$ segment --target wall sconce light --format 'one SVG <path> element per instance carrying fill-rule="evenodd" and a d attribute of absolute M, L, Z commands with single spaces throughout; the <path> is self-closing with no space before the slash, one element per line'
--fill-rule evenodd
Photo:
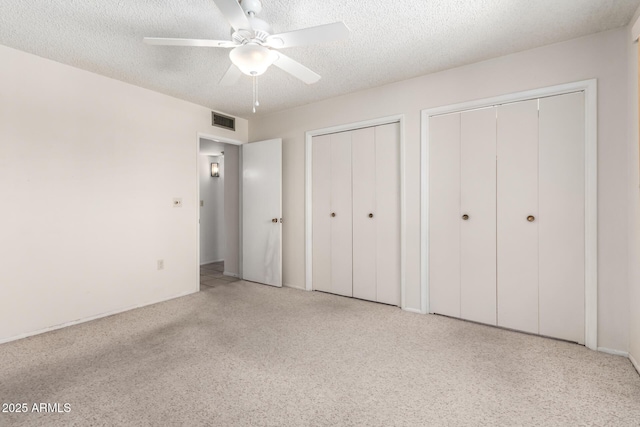
<path fill-rule="evenodd" d="M 219 170 L 219 163 L 211 163 L 211 177 L 220 177 Z"/>

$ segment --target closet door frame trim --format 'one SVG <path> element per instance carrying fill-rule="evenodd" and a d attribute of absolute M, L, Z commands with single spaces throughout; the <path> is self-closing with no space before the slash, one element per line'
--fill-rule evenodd
<path fill-rule="evenodd" d="M 585 99 L 585 346 L 597 351 L 597 299 L 598 280 L 597 275 L 597 78 L 542 88 L 434 108 L 421 110 L 421 313 L 429 313 L 429 170 L 429 121 L 430 117 L 522 101 L 583 91 Z"/>
<path fill-rule="evenodd" d="M 405 185 L 406 181 L 405 172 L 405 133 L 404 128 L 405 114 L 401 114 L 324 128 L 307 131 L 305 135 L 305 290 L 309 291 L 313 290 L 312 277 L 312 173 L 312 138 L 316 136 L 349 131 L 399 122 L 400 187 L 400 307 L 406 310 L 405 294 L 405 282 L 406 252 L 405 248 L 406 238 L 406 208 Z"/>

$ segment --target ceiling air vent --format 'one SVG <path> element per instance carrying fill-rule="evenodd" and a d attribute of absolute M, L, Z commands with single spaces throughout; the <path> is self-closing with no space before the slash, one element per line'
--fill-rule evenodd
<path fill-rule="evenodd" d="M 212 125 L 230 130 L 235 131 L 235 118 L 219 114 L 219 113 L 212 112 Z"/>

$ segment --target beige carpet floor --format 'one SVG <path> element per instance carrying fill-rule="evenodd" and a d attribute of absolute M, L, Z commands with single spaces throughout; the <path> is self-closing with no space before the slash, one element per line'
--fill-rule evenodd
<path fill-rule="evenodd" d="M 512 332 L 443 317 L 412 314 L 393 307 L 314 292 L 273 288 L 241 281 L 217 285 L 197 294 L 7 344 L 0 345 L 0 403 L 70 403 L 70 413 L 0 413 L 0 426 L 26 425 L 231 426 L 471 426 L 561 425 L 640 426 L 640 377 L 626 358 L 590 351 L 578 345 Z"/>

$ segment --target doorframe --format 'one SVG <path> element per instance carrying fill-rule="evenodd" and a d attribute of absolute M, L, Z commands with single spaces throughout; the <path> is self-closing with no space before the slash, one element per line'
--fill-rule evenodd
<path fill-rule="evenodd" d="M 196 273 L 197 281 L 195 285 L 195 290 L 197 293 L 200 289 L 200 202 L 200 160 L 200 139 L 206 139 L 216 141 L 221 143 L 239 146 L 244 145 L 242 141 L 207 133 L 197 132 L 195 145 L 196 149 L 196 196 L 195 200 L 197 201 L 195 213 L 196 235 Z M 239 166 L 238 171 L 239 175 L 239 196 L 240 200 L 239 215 L 239 225 L 240 229 L 239 234 L 239 278 L 242 278 L 242 266 L 241 262 L 242 248 L 242 212 L 241 199 L 242 195 L 241 184 L 241 154 L 242 150 L 239 148 Z"/>
<path fill-rule="evenodd" d="M 406 304 L 405 280 L 406 276 L 406 203 L 405 132 L 405 114 L 399 114 L 362 121 L 355 122 L 307 131 L 305 135 L 305 290 L 309 291 L 313 290 L 312 283 L 312 249 L 313 245 L 312 230 L 312 138 L 315 136 L 348 131 L 394 123 L 399 123 L 400 133 L 399 149 L 400 173 L 400 307 L 405 310 Z"/>
<path fill-rule="evenodd" d="M 597 351 L 597 314 L 598 292 L 597 218 L 597 79 L 591 79 L 487 98 L 422 110 L 421 115 L 421 281 L 421 311 L 425 314 L 429 312 L 429 166 L 429 118 L 434 116 L 504 104 L 582 91 L 585 95 L 585 241 L 585 346 Z"/>

